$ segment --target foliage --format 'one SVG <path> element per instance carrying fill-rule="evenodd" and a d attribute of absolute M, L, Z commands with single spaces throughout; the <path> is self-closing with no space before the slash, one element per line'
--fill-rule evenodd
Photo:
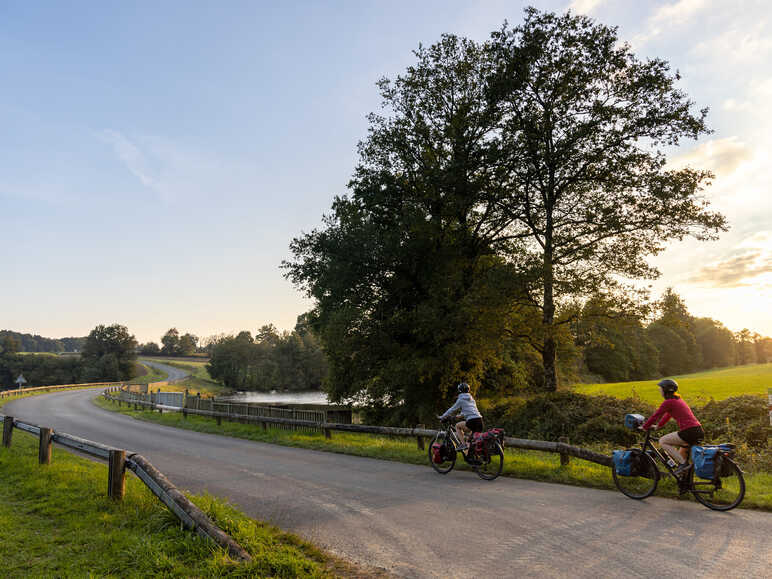
<path fill-rule="evenodd" d="M 509 435 L 516 437 L 555 441 L 560 437 L 568 437 L 572 443 L 581 444 L 596 442 L 609 442 L 622 445 L 629 445 L 635 442 L 637 436 L 623 426 L 624 415 L 631 412 L 650 414 L 654 408 L 638 399 L 619 399 L 607 396 L 589 396 L 567 391 L 560 391 L 553 393 L 545 393 L 530 397 L 526 400 L 505 400 L 494 404 L 483 412 L 486 423 L 503 427 Z"/>
<path fill-rule="evenodd" d="M 79 352 L 82 348 L 86 338 L 84 337 L 69 337 L 58 339 L 47 338 L 37 335 L 27 334 L 16 332 L 9 330 L 0 330 L 0 352 L 4 350 L 3 345 L 6 339 L 13 340 L 16 344 L 15 352 L 48 352 L 52 353 L 69 352 Z"/>
<path fill-rule="evenodd" d="M 565 298 L 592 295 L 600 291 L 618 291 L 619 277 L 648 279 L 659 274 L 644 259 L 660 252 L 668 241 L 690 235 L 706 240 L 727 227 L 721 214 L 709 212 L 701 192 L 711 178 L 710 172 L 690 169 L 668 170 L 662 149 L 709 132 L 705 124 L 706 110 L 692 113 L 693 103 L 675 86 L 680 76 L 670 72 L 668 64 L 661 59 L 638 60 L 626 44 L 619 43 L 616 31 L 582 16 L 549 14 L 528 8 L 522 25 L 509 30 L 506 26 L 491 39 L 498 58 L 498 75 L 492 89 L 504 110 L 504 156 L 510 163 L 509 188 L 506 208 L 516 232 L 529 237 L 525 255 L 518 258 L 533 267 L 532 297 L 542 311 L 542 348 L 546 390 L 556 389 L 554 327 L 562 321 L 556 315 L 556 304 Z"/>
<path fill-rule="evenodd" d="M 73 384 L 79 382 L 82 373 L 83 365 L 79 357 L 61 357 L 46 355 L 29 355 L 7 354 L 5 352 L 0 355 L 0 389 L 10 389 L 18 387 L 14 380 L 21 374 L 27 381 L 24 387 L 29 387 L 46 385 Z"/>
<path fill-rule="evenodd" d="M 145 344 L 141 344 L 138 348 L 138 354 L 143 355 L 156 356 L 161 354 L 161 349 L 157 343 L 153 342 L 149 342 Z"/>
<path fill-rule="evenodd" d="M 282 390 L 289 391 L 320 390 L 327 371 L 326 360 L 316 336 L 305 326 L 299 324 L 293 332 L 278 333 L 275 327 L 269 325 L 261 327 L 254 339 L 248 331 L 242 331 L 236 336 L 220 338 L 212 347 L 210 361 L 206 368 L 212 378 L 235 390 L 255 390 L 259 391 Z"/>
<path fill-rule="evenodd" d="M 573 327 L 577 345 L 583 348 L 583 360 L 586 370 L 591 374 L 613 382 L 679 375 L 697 370 L 728 366 L 741 363 L 766 362 L 772 344 L 772 340 L 746 330 L 734 334 L 720 323 L 710 318 L 696 318 L 690 315 L 683 300 L 672 288 L 668 288 L 660 300 L 653 304 L 654 317 L 648 325 L 644 325 L 647 309 L 643 308 L 636 313 L 618 307 L 614 301 L 598 294 L 586 301 Z"/>
<path fill-rule="evenodd" d="M 666 170 L 663 148 L 706 133 L 705 112 L 692 113 L 692 103 L 675 86 L 678 78 L 662 60 L 639 61 L 626 45 L 619 45 L 615 31 L 581 16 L 545 14 L 528 8 L 522 26 L 502 29 L 483 45 L 447 34 L 437 44 L 416 50 L 416 63 L 395 80 L 378 82 L 387 116 L 371 115 L 369 137 L 359 146 L 360 160 L 349 185 L 350 195 L 336 198 L 322 229 L 299 237 L 290 244 L 295 260 L 284 264 L 289 278 L 317 302 L 312 317 L 331 361 L 330 396 L 335 400 L 356 398 L 393 407 L 403 406 L 416 417 L 429 415 L 430 400 L 444 399 L 447 386 L 463 379 L 475 386 L 504 367 L 522 376 L 526 359 L 511 360 L 520 347 L 507 339 L 524 340 L 541 354 L 545 389 L 556 389 L 560 327 L 573 320 L 568 301 L 600 291 L 620 294 L 619 276 L 638 278 L 657 275 L 644 258 L 661 250 L 667 241 L 690 235 L 708 239 L 726 227 L 723 216 L 709 212 L 701 193 L 711 174 L 693 169 Z"/>
<path fill-rule="evenodd" d="M 117 381 L 129 379 L 134 375 L 135 369 L 137 342 L 126 327 L 118 324 L 114 324 L 109 326 L 99 325 L 89 334 L 84 345 L 81 357 L 84 367 L 82 377 L 83 381 Z"/>

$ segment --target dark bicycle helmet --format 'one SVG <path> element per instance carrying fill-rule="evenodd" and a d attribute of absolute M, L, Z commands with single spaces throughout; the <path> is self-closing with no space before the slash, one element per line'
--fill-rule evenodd
<path fill-rule="evenodd" d="M 657 385 L 662 389 L 664 393 L 669 394 L 675 393 L 678 389 L 678 384 L 674 380 L 670 379 L 662 379 Z"/>
<path fill-rule="evenodd" d="M 469 393 L 470 389 L 469 385 L 465 382 L 462 382 L 458 384 L 457 389 L 459 393 Z"/>

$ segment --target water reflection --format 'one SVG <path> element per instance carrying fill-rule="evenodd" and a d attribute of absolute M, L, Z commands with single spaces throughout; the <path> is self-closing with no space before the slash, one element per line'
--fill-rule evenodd
<path fill-rule="evenodd" d="M 298 392 L 238 392 L 231 396 L 218 398 L 218 399 L 236 402 L 271 403 L 317 404 L 328 404 L 328 400 L 325 393 L 316 391 Z"/>

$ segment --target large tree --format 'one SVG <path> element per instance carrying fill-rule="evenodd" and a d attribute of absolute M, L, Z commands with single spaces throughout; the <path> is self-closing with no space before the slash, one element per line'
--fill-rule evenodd
<path fill-rule="evenodd" d="M 294 261 L 284 264 L 292 280 L 316 301 L 311 317 L 330 359 L 330 393 L 334 399 L 361 396 L 371 401 L 387 401 L 423 418 L 452 383 L 464 378 L 474 386 L 493 369 L 506 366 L 505 338 L 524 337 L 541 353 L 545 389 L 557 387 L 556 357 L 562 323 L 571 319 L 569 300 L 620 291 L 619 277 L 644 278 L 658 274 L 644 259 L 660 251 L 668 241 L 690 235 L 706 239 L 726 227 L 723 216 L 708 211 L 700 193 L 711 174 L 694 169 L 666 170 L 664 148 L 706 133 L 705 111 L 692 112 L 693 105 L 676 86 L 678 78 L 662 60 L 639 61 L 626 45 L 619 45 L 616 31 L 579 16 L 546 14 L 528 8 L 522 26 L 502 29 L 483 45 L 447 34 L 436 45 L 416 50 L 416 63 L 394 81 L 379 81 L 385 113 L 371 116 L 369 136 L 362 144 L 349 195 L 337 198 L 322 228 L 292 241 Z"/>
<path fill-rule="evenodd" d="M 296 261 L 286 264 L 289 277 L 317 301 L 309 318 L 321 337 L 330 363 L 329 394 L 333 400 L 360 397 L 372 403 L 386 402 L 405 411 L 405 418 L 428 418 L 455 383 L 465 379 L 475 387 L 487 368 L 501 364 L 502 338 L 513 314 L 511 297 L 521 288 L 515 267 L 504 258 L 515 250 L 516 240 L 507 233 L 499 200 L 502 194 L 499 161 L 499 117 L 486 98 L 487 80 L 495 71 L 487 48 L 448 34 L 436 45 L 415 51 L 417 63 L 396 79 L 379 81 L 385 115 L 370 115 L 370 135 L 360 146 L 360 161 L 349 185 L 350 196 L 337 198 L 323 228 L 293 240 L 291 247 Z"/>
<path fill-rule="evenodd" d="M 81 356 L 84 366 L 84 380 L 89 381 L 116 381 L 128 379 L 134 376 L 136 356 L 137 342 L 125 326 L 114 324 L 109 326 L 99 325 L 93 329 L 86 339 Z"/>
<path fill-rule="evenodd" d="M 653 278 L 659 274 L 644 258 L 661 252 L 667 242 L 690 235 L 702 239 L 711 238 L 726 228 L 724 216 L 707 210 L 708 203 L 701 194 L 712 175 L 707 170 L 666 168 L 666 152 L 686 138 L 694 139 L 709 132 L 705 121 L 707 109 L 695 111 L 692 101 L 678 87 L 679 74 L 672 72 L 663 59 L 638 60 L 627 43 L 621 43 L 615 30 L 583 16 L 547 14 L 528 7 L 522 26 L 493 33 L 491 45 L 497 54 L 498 74 L 490 95 L 503 110 L 503 154 L 509 164 L 508 195 L 503 202 L 515 232 L 530 236 L 526 260 L 536 279 L 531 288 L 532 303 L 542 312 L 541 345 L 547 391 L 557 387 L 555 327 L 562 322 L 556 311 L 562 300 L 618 289 L 620 278 Z"/>

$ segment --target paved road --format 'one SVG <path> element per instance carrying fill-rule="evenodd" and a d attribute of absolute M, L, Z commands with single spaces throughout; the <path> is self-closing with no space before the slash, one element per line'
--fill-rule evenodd
<path fill-rule="evenodd" d="M 40 425 L 143 453 L 178 486 L 227 498 L 253 517 L 267 520 L 303 536 L 333 552 L 360 563 L 383 568 L 397 576 L 412 577 L 769 577 L 772 566 L 772 514 L 738 509 L 728 513 L 713 512 L 691 500 L 649 499 L 639 503 L 614 492 L 510 479 L 484 482 L 471 473 L 454 472 L 444 477 L 425 467 L 257 443 L 159 426 L 101 410 L 91 403 L 94 391 L 72 391 L 22 399 L 4 406 L 4 413 Z"/>
<path fill-rule="evenodd" d="M 190 375 L 187 371 L 165 364 L 143 358 L 138 360 L 143 364 L 153 367 L 168 374 L 167 381 L 172 383 L 185 378 Z"/>

